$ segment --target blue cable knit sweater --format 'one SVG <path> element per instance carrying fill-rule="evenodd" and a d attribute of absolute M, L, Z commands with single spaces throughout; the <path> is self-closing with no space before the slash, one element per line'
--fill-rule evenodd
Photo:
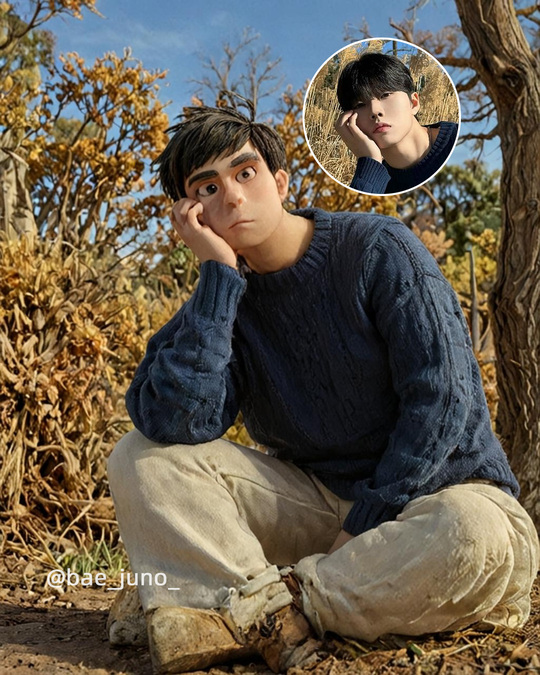
<path fill-rule="evenodd" d="M 458 125 L 450 122 L 441 122 L 425 126 L 434 128 L 439 126 L 439 132 L 428 154 L 418 163 L 405 169 L 397 169 L 390 166 L 385 161 L 381 162 L 368 157 L 360 157 L 357 162 L 356 170 L 350 186 L 354 189 L 365 193 L 378 194 L 389 194 L 402 192 L 420 185 L 433 176 L 445 162 L 454 147 L 458 129 Z"/>
<path fill-rule="evenodd" d="M 395 517 L 411 499 L 471 478 L 491 480 L 516 496 L 519 488 L 500 445 L 492 431 L 478 367 L 472 351 L 468 331 L 455 294 L 421 241 L 396 219 L 360 213 L 329 214 L 314 208 L 296 212 L 315 221 L 314 237 L 304 256 L 293 266 L 275 273 L 242 275 L 229 266 L 211 260 L 202 265 L 199 285 L 188 302 L 149 342 L 147 353 L 126 396 L 127 407 L 136 426 L 145 436 L 160 442 L 199 443 L 219 438 L 234 421 L 240 409 L 251 436 L 277 456 L 312 470 L 339 497 L 356 501 L 343 526 L 354 536 Z"/>

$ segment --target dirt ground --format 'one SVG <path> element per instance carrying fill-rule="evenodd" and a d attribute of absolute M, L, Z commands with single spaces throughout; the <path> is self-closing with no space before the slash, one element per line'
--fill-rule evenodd
<path fill-rule="evenodd" d="M 45 673 L 49 674 L 136 675 L 151 675 L 151 664 L 147 648 L 113 648 L 108 643 L 105 630 L 108 611 L 115 595 L 104 588 L 77 588 L 60 595 L 51 593 L 10 574 L 0 574 L 0 674 Z M 533 610 L 529 623 L 520 631 L 507 631 L 497 634 L 472 630 L 411 640 L 390 636 L 373 644 L 330 638 L 325 644 L 318 663 L 309 669 L 290 669 L 288 675 L 352 675 L 356 673 L 377 673 L 393 675 L 454 675 L 540 673 L 540 579 L 533 590 Z M 270 675 L 263 663 L 251 663 L 211 669 L 205 672 L 215 675 L 233 674 L 238 675 Z"/>

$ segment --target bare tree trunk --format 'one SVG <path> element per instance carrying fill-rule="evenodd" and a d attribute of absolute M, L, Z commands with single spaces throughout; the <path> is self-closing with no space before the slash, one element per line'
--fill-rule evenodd
<path fill-rule="evenodd" d="M 37 234 L 37 229 L 33 214 L 32 203 L 26 183 L 26 173 L 28 165 L 10 146 L 12 141 L 10 131 L 0 136 L 0 232 L 2 237 L 13 241 L 24 235 L 28 238 L 33 240 Z"/>
<path fill-rule="evenodd" d="M 497 423 L 500 436 L 522 488 L 522 501 L 540 530 L 540 58 L 533 53 L 516 16 L 515 4 L 510 0 L 456 0 L 463 30 L 470 44 L 476 69 L 496 107 L 503 162 L 501 181 L 502 229 L 496 284 L 491 301 L 497 362 L 498 386 L 500 397 Z"/>

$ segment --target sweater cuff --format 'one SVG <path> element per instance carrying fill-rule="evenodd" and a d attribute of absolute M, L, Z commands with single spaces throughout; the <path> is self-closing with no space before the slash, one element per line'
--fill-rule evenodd
<path fill-rule="evenodd" d="M 383 504 L 379 505 L 367 503 L 362 500 L 354 503 L 343 524 L 343 529 L 351 535 L 356 536 L 374 528 L 384 522 L 395 519 L 402 509 L 393 507 L 387 504 Z"/>
<path fill-rule="evenodd" d="M 200 315 L 218 322 L 233 324 L 236 317 L 238 304 L 245 290 L 247 283 L 237 270 L 226 264 L 210 260 L 201 264 L 199 282 L 193 297 L 193 308 Z"/>
<path fill-rule="evenodd" d="M 384 194 L 387 186 L 390 180 L 390 176 L 386 168 L 382 163 L 370 157 L 359 157 L 357 163 L 356 170 L 351 183 L 350 187 L 358 191 L 378 194 Z"/>

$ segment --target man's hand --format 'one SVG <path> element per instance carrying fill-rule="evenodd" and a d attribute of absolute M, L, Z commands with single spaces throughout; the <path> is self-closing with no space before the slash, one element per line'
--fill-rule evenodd
<path fill-rule="evenodd" d="M 345 111 L 338 119 L 335 124 L 335 129 L 348 147 L 357 158 L 364 157 L 370 157 L 381 163 L 383 158 L 380 150 L 374 141 L 369 138 L 357 125 L 357 113 L 350 111 Z"/>
<path fill-rule="evenodd" d="M 327 553 L 330 554 L 342 547 L 346 543 L 354 538 L 354 536 L 350 534 L 343 530 L 341 530 L 338 535 L 336 539 L 331 547 Z"/>
<path fill-rule="evenodd" d="M 183 198 L 174 204 L 171 216 L 172 225 L 187 246 L 191 249 L 201 262 L 212 260 L 226 264 L 234 268 L 237 266 L 237 257 L 235 252 L 228 243 L 208 226 L 202 222 L 203 205 L 198 201 L 187 198 Z"/>

